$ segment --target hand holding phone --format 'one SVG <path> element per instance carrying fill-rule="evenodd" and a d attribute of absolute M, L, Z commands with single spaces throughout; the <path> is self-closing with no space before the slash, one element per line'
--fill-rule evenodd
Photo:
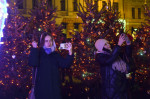
<path fill-rule="evenodd" d="M 60 49 L 66 49 L 66 43 L 61 43 L 60 45 Z"/>
<path fill-rule="evenodd" d="M 125 40 L 127 45 L 130 45 L 131 43 L 131 42 L 128 36 L 124 33 L 121 34 L 121 35 Z"/>
<path fill-rule="evenodd" d="M 122 33 L 119 38 L 118 45 L 121 46 L 125 40 L 125 37 L 123 33 Z"/>
<path fill-rule="evenodd" d="M 72 55 L 72 44 L 70 43 L 61 43 L 60 45 L 60 49 L 64 49 L 69 51 L 69 55 Z"/>

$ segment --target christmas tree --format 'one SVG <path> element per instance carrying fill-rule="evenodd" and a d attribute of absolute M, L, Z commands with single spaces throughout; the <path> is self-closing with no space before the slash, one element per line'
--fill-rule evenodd
<path fill-rule="evenodd" d="M 75 35 L 73 37 L 73 44 L 75 57 L 73 66 L 72 67 L 73 73 L 73 77 L 80 79 L 82 81 L 77 85 L 82 85 L 81 88 L 79 88 L 77 89 L 81 91 L 81 93 L 79 93 L 87 98 L 92 98 L 101 97 L 99 96 L 98 96 L 100 92 L 99 93 L 100 87 L 100 75 L 99 73 L 100 69 L 98 64 L 96 64 L 94 55 L 96 50 L 94 46 L 95 41 L 100 38 L 107 38 L 111 43 L 112 44 L 116 43 L 115 39 L 118 34 L 122 31 L 123 27 L 123 23 L 119 21 L 119 14 L 116 10 L 111 7 L 111 2 L 107 3 L 109 4 L 104 5 L 100 11 L 98 11 L 97 6 L 97 1 L 93 0 L 84 0 L 84 2 L 86 5 L 84 6 L 79 3 L 78 6 L 78 11 L 77 15 L 81 18 L 83 22 L 82 25 L 83 30 L 81 32 L 75 31 Z M 76 90 L 75 86 L 71 86 L 72 90 Z M 71 84 L 74 85 L 76 84 Z"/>
<path fill-rule="evenodd" d="M 76 32 L 76 34 L 74 38 L 75 47 L 74 48 L 76 56 L 76 61 L 74 66 L 79 68 L 75 70 L 75 74 L 76 72 L 78 77 L 79 72 L 83 71 L 81 72 L 83 73 L 82 77 L 88 70 L 86 69 L 93 71 L 95 70 L 91 70 L 95 68 L 97 70 L 95 67 L 94 52 L 95 52 L 94 45 L 95 41 L 100 38 L 106 38 L 112 43 L 116 42 L 115 41 L 114 38 L 118 35 L 123 28 L 123 23 L 121 22 L 119 22 L 119 13 L 114 10 L 110 5 L 110 1 L 108 5 L 104 5 L 100 11 L 97 10 L 96 1 L 92 0 L 86 1 L 86 0 L 84 1 L 86 5 L 84 8 L 80 3 L 79 6 L 79 10 L 77 14 L 82 19 L 83 23 L 83 30 L 79 33 L 80 32 Z M 88 78 L 89 80 L 93 78 Z M 73 75 L 76 76 L 76 74 Z"/>
<path fill-rule="evenodd" d="M 32 8 L 29 14 L 30 16 L 28 20 L 26 32 L 29 37 L 29 38 L 33 38 L 35 37 L 38 42 L 40 37 L 40 36 L 43 32 L 47 32 L 51 33 L 51 34 L 55 39 L 56 42 L 60 42 L 56 44 L 58 47 L 59 43 L 64 40 L 63 35 L 61 32 L 62 30 L 62 25 L 58 25 L 56 24 L 56 20 L 55 20 L 57 17 L 56 12 L 57 8 L 53 8 L 52 6 L 48 5 L 47 0 L 41 0 L 38 4 L 40 5 L 38 6 L 33 9 Z"/>
<path fill-rule="evenodd" d="M 1 59 L 0 61 L 1 65 L 0 86 L 3 89 L 0 95 L 2 97 L 10 99 L 13 98 L 26 98 L 31 87 L 32 79 L 32 67 L 28 67 L 28 56 L 30 52 L 31 44 L 33 40 L 39 41 L 40 36 L 43 32 L 47 32 L 51 33 L 52 36 L 54 36 L 56 43 L 57 46 L 59 46 L 59 43 L 63 42 L 65 40 L 63 34 L 61 33 L 62 29 L 62 25 L 56 25 L 56 21 L 54 20 L 58 17 L 56 17 L 56 8 L 53 8 L 48 5 L 47 4 L 47 0 L 45 0 L 41 1 L 37 7 L 33 9 L 31 9 L 30 14 L 29 12 L 30 17 L 24 17 L 23 15 L 18 8 L 19 4 L 24 1 L 18 1 L 16 0 L 16 2 L 9 2 L 9 14 L 4 31 L 5 43 L 1 48 Z"/>
<path fill-rule="evenodd" d="M 26 39 L 25 31 L 27 18 L 24 17 L 20 12 L 18 8 L 18 3 L 23 1 L 14 2 L 10 2 L 12 1 L 8 2 L 9 5 L 8 10 L 8 17 L 6 21 L 5 27 L 3 31 L 4 35 L 4 43 L 1 47 L 0 54 L 1 59 L 0 62 L 1 66 L 0 67 L 0 88 L 1 86 L 0 98 L 13 98 L 25 97 L 25 93 L 26 95 L 30 84 L 29 79 L 31 82 L 31 71 L 30 67 L 27 66 L 28 60 L 27 62 L 29 51 L 29 41 L 30 41 L 27 37 Z M 16 93 L 20 94 L 20 96 L 16 94 Z M 15 91 L 12 91 L 13 90 Z"/>
<path fill-rule="evenodd" d="M 150 72 L 150 61 L 149 63 L 150 55 L 150 31 L 149 33 L 150 27 L 150 11 L 148 5 L 143 6 L 145 7 L 145 23 L 144 21 L 136 32 L 132 31 L 136 34 L 134 43 L 134 51 L 133 51 L 136 66 L 137 67 L 135 75 L 135 80 L 138 85 L 138 88 L 144 91 L 149 91 L 150 93 L 150 86 L 149 81 L 150 83 L 150 76 L 149 78 Z"/>

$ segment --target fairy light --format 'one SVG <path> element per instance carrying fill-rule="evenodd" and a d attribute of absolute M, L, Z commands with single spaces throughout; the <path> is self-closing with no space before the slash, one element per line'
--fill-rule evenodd
<path fill-rule="evenodd" d="M 1 42 L 1 38 L 3 37 L 3 28 L 5 27 L 4 23 L 5 25 L 5 20 L 7 17 L 8 16 L 7 9 L 8 4 L 7 4 L 6 0 L 1 0 L 0 3 L 0 44 L 4 44 L 4 42 Z"/>

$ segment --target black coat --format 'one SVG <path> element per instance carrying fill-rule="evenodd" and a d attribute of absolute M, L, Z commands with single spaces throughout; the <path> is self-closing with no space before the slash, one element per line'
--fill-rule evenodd
<path fill-rule="evenodd" d="M 73 55 L 68 55 L 66 56 L 68 57 L 64 58 L 59 54 L 56 52 L 52 52 L 51 54 L 47 54 L 43 48 L 37 49 L 39 48 L 32 48 L 29 57 L 29 65 L 34 67 L 37 66 L 37 72 L 35 84 L 35 95 L 36 99 L 61 99 L 60 85 L 60 80 L 59 67 L 64 67 L 62 68 L 69 67 L 70 67 L 73 61 Z"/>
<path fill-rule="evenodd" d="M 102 81 L 101 94 L 102 92 L 101 97 L 102 95 L 101 99 L 128 99 L 127 96 L 128 98 L 127 91 L 127 83 L 126 74 L 116 70 L 113 70 L 112 67 L 113 61 L 114 63 L 116 59 L 120 56 L 127 64 L 128 72 L 129 70 L 129 64 L 130 64 L 129 60 L 131 60 L 132 55 L 131 46 L 126 46 L 126 49 L 125 54 L 120 54 L 121 50 L 121 47 L 117 45 L 114 49 L 110 55 L 102 53 L 98 53 L 96 56 L 96 59 L 97 61 L 100 65 L 100 70 Z M 125 58 L 126 56 L 127 58 L 127 59 Z"/>

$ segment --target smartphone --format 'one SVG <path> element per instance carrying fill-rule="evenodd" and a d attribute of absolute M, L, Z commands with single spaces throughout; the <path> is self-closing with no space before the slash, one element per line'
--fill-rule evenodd
<path fill-rule="evenodd" d="M 66 49 L 66 43 L 60 43 L 60 49 Z"/>
<path fill-rule="evenodd" d="M 126 41 L 128 40 L 128 36 L 124 33 L 122 33 L 121 36 L 124 36 Z"/>
<path fill-rule="evenodd" d="M 126 74 L 126 78 L 128 79 L 132 78 L 131 73 L 127 73 L 129 74 Z"/>

